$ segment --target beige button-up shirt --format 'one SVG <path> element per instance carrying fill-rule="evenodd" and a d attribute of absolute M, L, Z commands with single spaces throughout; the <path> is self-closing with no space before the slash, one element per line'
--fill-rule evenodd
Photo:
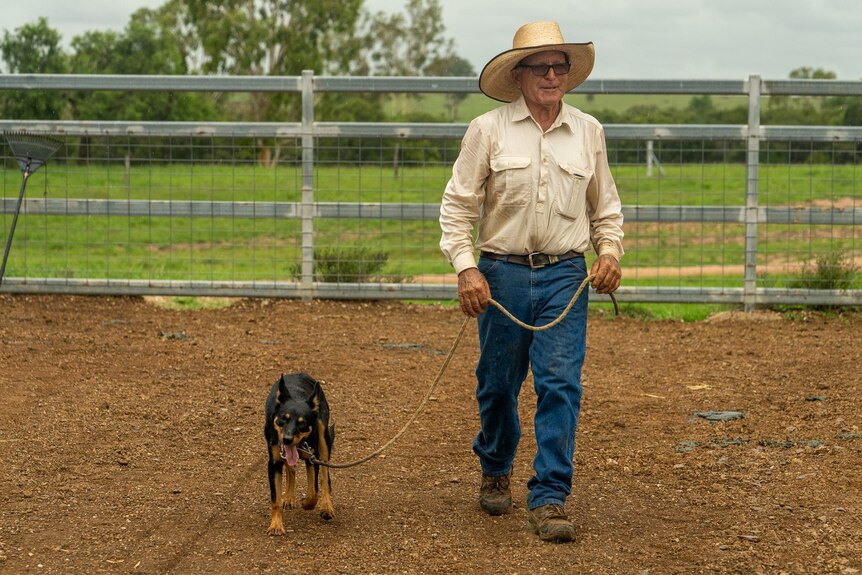
<path fill-rule="evenodd" d="M 600 255 L 608 254 L 618 259 L 623 255 L 621 202 L 609 168 L 603 128 L 596 119 L 564 103 L 555 123 L 544 133 L 532 117 L 524 99 L 520 99 L 475 118 L 466 131 L 452 176 L 444 191 L 439 218 L 442 231 L 440 246 L 457 273 L 476 265 L 473 241 L 473 226 L 479 222 L 475 248 L 496 253 L 525 255 L 534 252 L 558 255 L 571 250 L 586 252 L 593 237 Z"/>

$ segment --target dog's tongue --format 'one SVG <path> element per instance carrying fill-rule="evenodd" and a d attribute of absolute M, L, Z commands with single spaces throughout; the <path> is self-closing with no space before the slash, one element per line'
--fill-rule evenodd
<path fill-rule="evenodd" d="M 299 458 L 299 454 L 296 445 L 286 445 L 282 442 L 281 453 L 282 457 L 288 465 L 293 466 L 298 462 Z"/>

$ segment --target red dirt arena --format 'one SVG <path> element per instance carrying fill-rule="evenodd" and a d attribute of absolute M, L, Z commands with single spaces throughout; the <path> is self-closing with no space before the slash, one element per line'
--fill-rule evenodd
<path fill-rule="evenodd" d="M 473 320 L 430 401 L 404 436 L 380 456 L 359 466 L 332 471 L 335 518 L 326 522 L 315 511 L 285 510 L 286 536 L 268 537 L 269 505 L 262 412 L 266 393 L 281 372 L 304 371 L 323 381 L 337 431 L 333 462 L 352 461 L 378 448 L 404 426 L 430 387 L 464 319 L 454 307 L 384 302 L 237 300 L 228 307 L 190 311 L 166 309 L 145 298 L 0 295 L 0 574 L 83 574 L 453 574 L 840 574 L 862 573 L 862 316 L 850 313 L 725 313 L 698 323 L 612 318 L 594 310 L 590 320 L 583 407 L 569 510 L 577 525 L 577 541 L 565 545 L 545 544 L 527 530 L 525 501 L 533 451 L 530 381 L 525 384 L 521 402 L 524 436 L 513 473 L 514 512 L 500 517 L 486 517 L 476 503 L 480 472 L 469 445 L 477 429 L 473 370 L 478 352 Z M 739 419 L 709 421 L 709 412 L 743 414 Z"/>

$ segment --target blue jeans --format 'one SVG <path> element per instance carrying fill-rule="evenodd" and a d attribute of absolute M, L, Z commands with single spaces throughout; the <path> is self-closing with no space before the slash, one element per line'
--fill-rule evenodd
<path fill-rule="evenodd" d="M 532 370 L 537 400 L 534 422 L 537 450 L 533 463 L 534 474 L 528 482 L 530 509 L 549 504 L 563 504 L 571 491 L 575 442 L 582 393 L 581 374 L 585 353 L 588 292 L 586 287 L 569 313 L 561 323 L 545 331 L 533 332 L 515 324 L 494 306 L 489 306 L 478 318 L 480 357 L 476 368 L 477 396 L 481 427 L 472 445 L 485 475 L 505 475 L 511 470 L 521 434 L 518 412 L 518 396 L 529 369 Z M 578 257 L 539 269 L 503 261 L 481 258 L 478 267 L 488 281 L 492 297 L 518 318 L 529 325 L 540 326 L 551 322 L 561 314 L 588 273 L 584 258 Z"/>

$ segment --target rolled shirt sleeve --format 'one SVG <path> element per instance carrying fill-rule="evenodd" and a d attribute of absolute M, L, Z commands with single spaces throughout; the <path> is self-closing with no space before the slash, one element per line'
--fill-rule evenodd
<path fill-rule="evenodd" d="M 440 247 L 457 273 L 476 265 L 474 250 L 473 229 L 480 217 L 485 195 L 485 182 L 489 173 L 489 148 L 487 136 L 478 120 L 472 120 L 462 140 L 460 153 L 453 167 L 453 173 L 444 191 L 439 220 L 442 232 Z"/>
<path fill-rule="evenodd" d="M 590 224 L 590 235 L 598 255 L 610 255 L 619 261 L 624 253 L 622 242 L 623 236 L 623 217 L 620 198 L 607 161 L 607 151 L 604 132 L 600 127 L 598 137 L 600 143 L 596 151 L 596 155 L 594 183 L 589 186 L 587 192 L 587 207 Z"/>

